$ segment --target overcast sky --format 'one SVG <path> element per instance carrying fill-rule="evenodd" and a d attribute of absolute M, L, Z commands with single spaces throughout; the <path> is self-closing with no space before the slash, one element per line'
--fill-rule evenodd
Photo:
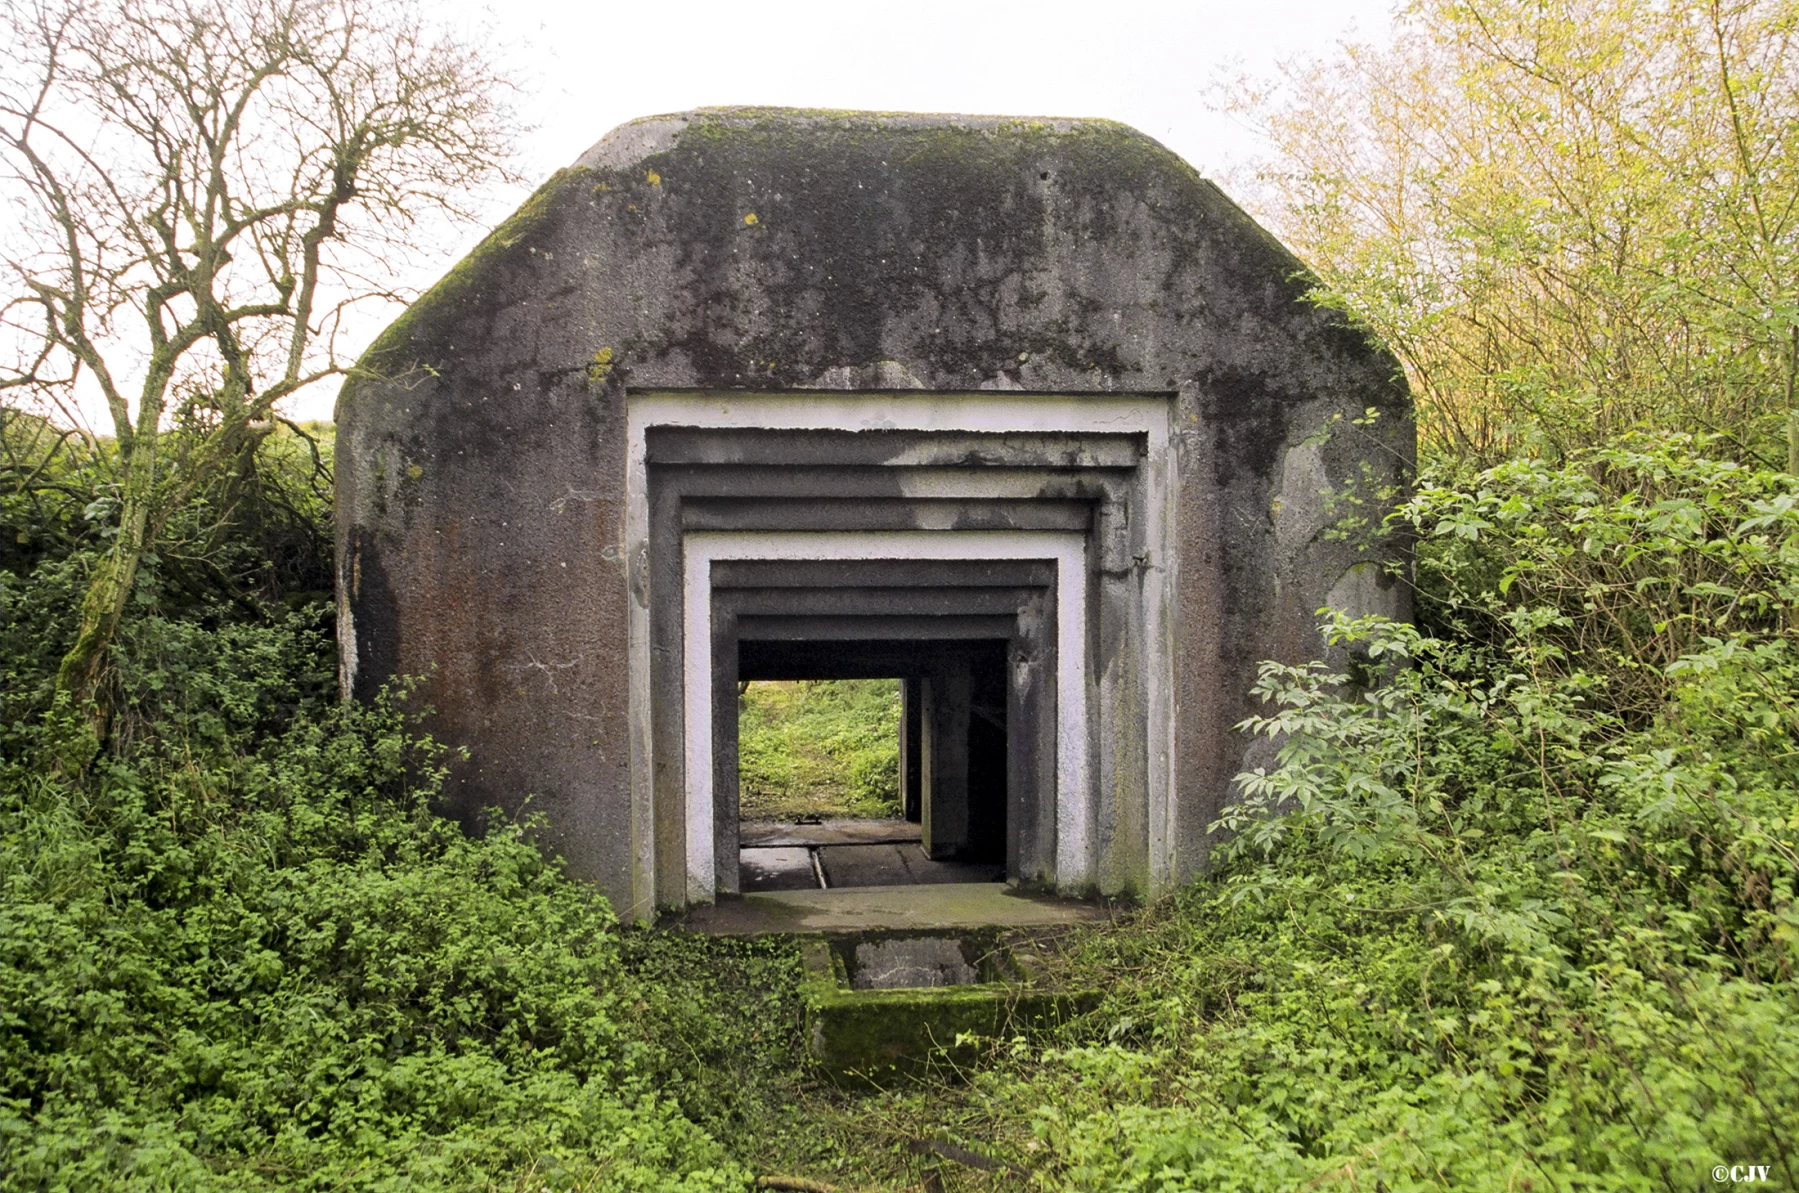
<path fill-rule="evenodd" d="M 1218 177 L 1257 154 L 1255 134 L 1208 104 L 1208 91 L 1222 78 L 1240 74 L 1269 78 L 1285 58 L 1334 55 L 1343 41 L 1386 41 L 1392 0 L 1139 0 L 1016 3 L 1011 0 L 772 0 L 629 0 L 598 3 L 564 0 L 427 0 L 452 20 L 493 40 L 521 80 L 520 115 L 532 128 L 521 140 L 520 170 L 528 185 L 493 197 L 490 215 L 497 220 L 552 170 L 571 162 L 607 130 L 633 117 L 710 105 L 743 104 L 1112 118 L 1157 137 L 1208 176 Z M 441 254 L 417 261 L 416 286 L 440 276 L 479 236 L 472 231 L 445 238 Z M 329 418 L 336 389 L 308 395 L 291 415 Z"/>
<path fill-rule="evenodd" d="M 1016 3 L 1009 0 L 907 0 L 903 3 L 801 0 L 590 3 L 520 0 L 503 3 L 435 0 L 439 7 L 491 32 L 528 86 L 526 117 L 537 127 L 524 146 L 532 175 L 566 164 L 610 128 L 632 117 L 707 105 L 746 104 L 1113 118 L 1146 130 L 1209 174 L 1226 158 L 1253 150 L 1253 138 L 1228 118 L 1208 110 L 1205 91 L 1221 73 L 1270 74 L 1283 57 L 1330 54 L 1343 39 L 1384 40 L 1391 0 L 1135 0 Z"/>

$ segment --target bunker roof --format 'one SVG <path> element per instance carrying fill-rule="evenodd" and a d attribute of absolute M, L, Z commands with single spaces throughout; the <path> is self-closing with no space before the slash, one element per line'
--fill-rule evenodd
<path fill-rule="evenodd" d="M 742 108 L 703 109 L 635 120 L 617 128 L 556 175 L 378 341 L 368 360 L 378 374 L 452 369 L 475 350 L 594 370 L 597 381 L 618 367 L 631 387 L 803 389 L 905 388 L 1168 393 L 1188 383 L 1259 398 L 1373 386 L 1372 402 L 1397 397 L 1391 361 L 1336 317 L 1307 304 L 1305 267 L 1192 167 L 1149 136 L 1111 120 Z"/>

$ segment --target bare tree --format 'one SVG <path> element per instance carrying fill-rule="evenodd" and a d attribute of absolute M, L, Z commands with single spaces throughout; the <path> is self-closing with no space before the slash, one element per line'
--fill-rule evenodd
<path fill-rule="evenodd" d="M 460 203 L 480 184 L 503 173 L 509 142 L 506 84 L 480 50 L 430 31 L 412 4 L 378 0 L 0 0 L 9 56 L 0 66 L 0 186 L 16 221 L 0 252 L 6 290 L 0 313 L 0 391 L 26 391 L 69 413 L 78 392 L 103 397 L 116 441 L 117 531 L 84 596 L 78 638 L 61 663 L 57 683 L 104 728 L 102 669 L 143 557 L 180 504 L 272 428 L 278 402 L 350 368 L 337 349 L 345 315 L 358 302 L 390 297 L 393 255 L 404 250 L 422 215 L 467 215 Z"/>

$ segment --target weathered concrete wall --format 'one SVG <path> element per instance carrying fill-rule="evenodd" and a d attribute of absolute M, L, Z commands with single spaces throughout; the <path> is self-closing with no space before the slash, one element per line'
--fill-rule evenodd
<path fill-rule="evenodd" d="M 1172 395 L 1179 486 L 1175 557 L 1139 565 L 1174 569 L 1175 872 L 1203 865 L 1206 834 L 1246 748 L 1229 728 L 1250 710 L 1246 693 L 1260 658 L 1302 659 L 1318 652 L 1313 612 L 1334 591 L 1405 613 L 1402 589 L 1344 575 L 1369 556 L 1355 538 L 1322 533 L 1358 510 L 1341 499 L 1403 481 L 1412 457 L 1410 406 L 1395 363 L 1334 315 L 1306 304 L 1302 266 L 1193 169 L 1142 133 L 1108 122 L 722 109 L 641 120 L 617 129 L 551 181 L 379 339 L 339 400 L 338 548 L 345 685 L 364 696 L 392 673 L 428 674 L 439 735 L 470 748 L 449 795 L 459 813 L 531 802 L 550 819 L 553 846 L 632 912 L 632 841 L 643 836 L 629 800 L 626 643 L 631 586 L 644 584 L 643 561 L 625 559 L 625 393 L 630 390 L 1022 390 L 1041 393 Z"/>

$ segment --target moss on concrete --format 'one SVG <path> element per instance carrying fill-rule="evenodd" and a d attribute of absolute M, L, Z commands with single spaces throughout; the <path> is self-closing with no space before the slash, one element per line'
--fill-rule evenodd
<path fill-rule="evenodd" d="M 717 147 L 731 141 L 749 139 L 762 146 L 794 138 L 806 146 L 816 146 L 822 124 L 844 133 L 862 133 L 884 142 L 933 143 L 953 148 L 971 148 L 975 138 L 996 144 L 1041 149 L 1069 143 L 1109 153 L 1127 151 L 1131 156 L 1189 177 L 1199 177 L 1188 163 L 1147 135 L 1121 122 L 1097 118 L 991 118 L 902 112 L 745 106 L 704 108 L 687 113 L 645 118 L 645 122 L 682 118 L 688 121 L 678 138 L 678 148 Z"/>
<path fill-rule="evenodd" d="M 667 355 L 688 359 L 704 374 L 737 384 L 754 375 L 777 388 L 814 384 L 818 358 L 863 366 L 888 356 L 886 311 L 935 312 L 932 352 L 940 374 L 970 385 L 1007 375 L 1019 383 L 1024 361 L 1046 362 L 1095 379 L 1095 388 L 1115 388 L 1141 368 L 1107 306 L 1035 325 L 1018 315 L 1041 300 L 1032 272 L 1064 258 L 1071 244 L 1126 235 L 1147 208 L 1161 208 L 1177 257 L 1187 232 L 1235 214 L 1185 161 L 1148 136 L 1117 122 L 1092 119 L 1018 119 L 774 108 L 716 108 L 650 120 L 682 123 L 659 149 L 604 172 L 609 184 L 628 189 L 652 171 L 668 199 L 654 215 L 652 237 L 677 246 L 688 288 L 682 306 L 703 316 L 622 348 L 627 358 Z M 744 278 L 753 278 L 763 309 L 818 312 L 801 325 L 743 323 Z M 914 268 L 916 261 L 958 263 L 973 273 L 948 292 L 936 271 Z M 1011 272 L 1027 280 L 1021 293 L 1010 293 L 1000 279 Z M 752 228 L 772 235 L 741 243 L 726 235 Z M 817 263 L 810 271 L 790 268 L 796 258 Z M 727 320 L 736 334 L 717 334 Z"/>
<path fill-rule="evenodd" d="M 995 962 L 983 967 L 991 977 L 995 967 L 1011 972 L 1009 979 L 947 988 L 852 990 L 841 953 L 823 938 L 801 942 L 804 975 L 800 985 L 808 1048 L 831 1079 L 850 1086 L 878 1086 L 894 1083 L 933 1069 L 967 1066 L 978 1057 L 977 1036 L 989 1039 L 1054 1026 L 1097 1004 L 1098 993 L 1043 990 L 1022 981 L 996 945 L 986 949 Z"/>
<path fill-rule="evenodd" d="M 558 197 L 583 181 L 592 171 L 579 166 L 558 170 L 503 222 L 392 322 L 361 356 L 340 392 L 335 418 L 341 422 L 361 382 L 387 380 L 419 370 L 435 373 L 439 365 L 437 340 L 454 318 L 482 300 L 484 286 L 521 241 L 550 225 Z"/>
<path fill-rule="evenodd" d="M 597 388 L 604 384 L 614 365 L 614 350 L 609 346 L 600 348 L 594 355 L 587 370 L 587 378 L 590 387 Z"/>

